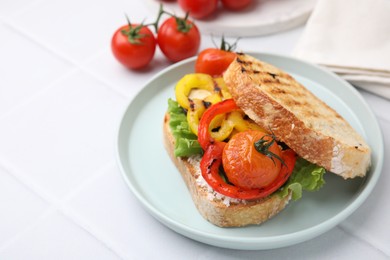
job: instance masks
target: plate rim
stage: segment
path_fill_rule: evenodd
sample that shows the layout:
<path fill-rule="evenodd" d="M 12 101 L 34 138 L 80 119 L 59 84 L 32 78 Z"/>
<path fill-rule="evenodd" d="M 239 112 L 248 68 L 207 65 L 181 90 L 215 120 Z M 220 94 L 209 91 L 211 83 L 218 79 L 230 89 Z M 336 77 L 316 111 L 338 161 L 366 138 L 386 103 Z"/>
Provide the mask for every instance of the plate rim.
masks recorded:
<path fill-rule="evenodd" d="M 119 166 L 121 174 L 127 185 L 146 211 L 167 227 L 180 234 L 197 241 L 219 247 L 234 249 L 259 250 L 279 248 L 303 242 L 307 240 L 315 237 L 329 230 L 344 220 L 363 204 L 371 193 L 382 173 L 384 153 L 383 134 L 378 121 L 371 108 L 356 88 L 327 69 L 319 65 L 315 64 L 286 55 L 279 54 L 268 52 L 246 52 L 246 54 L 254 56 L 260 56 L 264 55 L 276 58 L 304 64 L 320 71 L 337 80 L 343 85 L 353 92 L 355 96 L 375 123 L 375 130 L 378 134 L 379 142 L 379 150 L 376 155 L 376 169 L 372 173 L 368 182 L 362 191 L 353 202 L 349 204 L 341 211 L 330 218 L 318 224 L 296 232 L 269 237 L 239 237 L 239 243 L 235 244 L 230 244 L 238 242 L 236 237 L 229 236 L 225 236 L 218 234 L 206 233 L 180 221 L 176 221 L 161 212 L 145 198 L 141 194 L 129 179 L 121 161 L 120 142 L 121 131 L 124 118 L 132 104 L 153 81 L 174 69 L 195 61 L 196 57 L 189 58 L 171 65 L 152 76 L 135 94 L 129 101 L 121 115 L 116 133 L 116 161 Z M 295 237 L 295 241 L 291 241 L 291 237 Z"/>

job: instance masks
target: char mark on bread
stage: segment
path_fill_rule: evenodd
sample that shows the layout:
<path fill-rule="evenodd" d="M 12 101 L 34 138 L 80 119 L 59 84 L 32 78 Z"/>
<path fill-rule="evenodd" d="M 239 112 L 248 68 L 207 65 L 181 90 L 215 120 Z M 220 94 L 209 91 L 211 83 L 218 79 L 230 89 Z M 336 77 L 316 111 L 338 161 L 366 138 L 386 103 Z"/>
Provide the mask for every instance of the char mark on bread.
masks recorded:
<path fill-rule="evenodd" d="M 349 124 L 343 117 L 303 86 L 290 75 L 268 63 L 260 61 L 248 55 L 239 52 L 236 59 L 232 63 L 224 74 L 224 79 L 233 98 L 241 109 L 253 120 L 265 129 L 271 129 L 279 139 L 299 154 L 303 158 L 345 178 L 352 178 L 356 176 L 365 176 L 370 164 L 370 149 L 364 140 Z"/>

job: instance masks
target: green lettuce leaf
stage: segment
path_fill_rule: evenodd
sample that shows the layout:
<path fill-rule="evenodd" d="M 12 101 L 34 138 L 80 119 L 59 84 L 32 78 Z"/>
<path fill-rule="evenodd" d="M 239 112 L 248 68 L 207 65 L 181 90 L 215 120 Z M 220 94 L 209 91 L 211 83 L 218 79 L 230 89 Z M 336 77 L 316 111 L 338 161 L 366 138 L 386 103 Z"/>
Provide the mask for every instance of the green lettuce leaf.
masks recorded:
<path fill-rule="evenodd" d="M 176 141 L 175 145 L 174 154 L 177 157 L 185 157 L 198 154 L 202 154 L 203 152 L 202 148 L 197 140 L 197 136 L 190 130 L 184 110 L 180 106 L 175 100 L 169 99 L 168 102 L 168 112 L 170 116 L 169 126 L 170 126 L 173 135 Z"/>
<path fill-rule="evenodd" d="M 300 199 L 302 195 L 302 191 L 316 191 L 320 189 L 325 183 L 323 176 L 326 172 L 324 168 L 311 163 L 302 158 L 298 158 L 292 174 L 289 179 L 278 192 L 281 197 L 287 196 L 290 190 L 292 193 L 292 199 L 296 200 Z"/>

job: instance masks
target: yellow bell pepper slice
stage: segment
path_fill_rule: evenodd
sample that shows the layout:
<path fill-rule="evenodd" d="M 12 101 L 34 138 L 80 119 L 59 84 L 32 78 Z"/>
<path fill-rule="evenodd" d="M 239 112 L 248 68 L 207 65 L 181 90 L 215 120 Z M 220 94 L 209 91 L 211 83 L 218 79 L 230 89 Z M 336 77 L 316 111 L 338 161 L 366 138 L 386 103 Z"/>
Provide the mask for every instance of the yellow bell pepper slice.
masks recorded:
<path fill-rule="evenodd" d="M 234 111 L 226 115 L 219 115 L 224 117 L 222 118 L 215 118 L 210 124 L 210 133 L 213 138 L 219 141 L 222 141 L 231 136 L 233 132 L 240 132 L 251 129 L 256 130 L 264 131 L 262 128 L 249 119 L 244 119 L 245 115 L 242 111 Z M 218 129 L 217 131 L 213 131 L 213 129 Z M 215 123 L 216 120 L 219 123 Z"/>
<path fill-rule="evenodd" d="M 176 85 L 175 93 L 176 95 L 176 99 L 180 106 L 188 110 L 190 107 L 190 103 L 188 99 L 188 98 L 190 94 L 193 89 L 201 89 L 206 90 L 210 92 L 210 95 L 214 90 L 214 83 L 213 79 L 210 75 L 199 73 L 194 73 L 192 74 L 188 74 L 183 77 L 179 81 Z"/>
<path fill-rule="evenodd" d="M 220 89 L 220 91 L 222 95 L 223 99 L 229 99 L 233 97 L 231 95 L 227 88 L 226 84 L 222 77 L 217 77 L 219 78 L 214 78 L 215 81 L 217 85 Z"/>
<path fill-rule="evenodd" d="M 211 128 L 210 130 L 211 137 L 218 141 L 222 141 L 229 137 L 231 133 L 234 129 L 234 123 L 232 120 L 226 119 L 224 121 L 223 119 L 218 130 L 213 132 Z"/>
<path fill-rule="evenodd" d="M 228 120 L 234 121 L 233 122 L 235 129 L 239 131 L 240 132 L 251 129 L 252 130 L 256 130 L 263 131 L 264 133 L 264 129 L 263 129 L 258 125 L 251 120 L 249 119 L 244 119 L 245 115 L 243 111 L 235 111 L 231 113 L 230 114 Z"/>
<path fill-rule="evenodd" d="M 187 120 L 191 130 L 195 135 L 198 135 L 198 128 L 200 119 L 202 115 L 206 109 L 202 100 L 198 99 L 193 99 L 195 100 L 189 100 L 190 106 L 190 107 L 187 112 Z"/>
<path fill-rule="evenodd" d="M 191 130 L 194 134 L 198 135 L 198 128 L 200 119 L 207 107 L 223 100 L 232 98 L 230 93 L 222 77 L 214 78 L 207 74 L 199 73 L 195 73 L 191 74 L 188 74 L 181 78 L 177 84 L 175 91 L 176 99 L 180 106 L 187 110 L 187 120 Z M 210 129 L 211 135 L 215 140 L 222 141 L 228 138 L 232 135 L 232 133 L 244 131 L 250 129 L 264 130 L 252 121 L 248 119 L 244 119 L 245 115 L 242 111 L 235 111 L 225 115 L 218 115 L 210 124 Z"/>

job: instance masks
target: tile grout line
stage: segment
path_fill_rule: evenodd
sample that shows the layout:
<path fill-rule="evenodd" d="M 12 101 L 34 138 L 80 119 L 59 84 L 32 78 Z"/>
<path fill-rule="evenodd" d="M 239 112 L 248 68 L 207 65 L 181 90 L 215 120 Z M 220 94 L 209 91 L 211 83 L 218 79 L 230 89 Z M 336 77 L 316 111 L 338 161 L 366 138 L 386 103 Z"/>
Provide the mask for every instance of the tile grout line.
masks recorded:
<path fill-rule="evenodd" d="M 41 47 L 45 47 L 43 48 L 48 51 L 67 62 L 75 66 L 77 66 L 78 65 L 76 61 L 61 53 L 52 48 L 53 47 L 49 44 L 45 44 L 40 40 L 24 30 L 13 23 L 6 19 L 3 23 L 15 32 L 24 37 L 32 41 L 36 44 L 37 44 Z"/>
<path fill-rule="evenodd" d="M 49 204 L 56 204 L 59 202 L 56 200 L 51 198 L 51 196 L 43 190 L 43 188 L 32 180 L 28 178 L 24 177 L 20 174 L 19 173 L 20 171 L 5 161 L 4 161 L 3 157 L 0 157 L 0 167 L 10 176 L 16 181 L 20 184 L 24 186 L 26 188 L 31 192 L 35 194 L 43 200 Z"/>
<path fill-rule="evenodd" d="M 15 234 L 9 239 L 0 246 L 0 253 L 2 252 L 15 242 L 21 237 L 38 225 L 41 220 L 46 218 L 56 210 L 53 208 L 48 208 L 34 221 L 29 225 L 27 227 L 20 231 Z"/>
<path fill-rule="evenodd" d="M 337 227 L 347 234 L 362 242 L 363 242 L 376 250 L 380 252 L 387 257 L 390 257 L 386 252 L 372 244 L 372 243 L 362 237 L 358 236 L 349 230 L 348 226 L 343 226 L 345 225 L 341 224 Z"/>
<path fill-rule="evenodd" d="M 100 243 L 103 245 L 116 255 L 122 259 L 126 259 L 125 254 L 122 249 L 119 249 L 115 244 L 111 242 L 111 239 L 104 239 L 108 235 L 103 234 L 98 227 L 93 227 L 88 225 L 87 221 L 77 214 L 69 207 L 65 205 L 67 201 L 68 202 L 84 189 L 86 187 L 90 186 L 93 182 L 107 174 L 107 170 L 111 168 L 116 164 L 115 160 L 112 160 L 98 170 L 98 173 L 84 181 L 84 182 L 74 189 L 69 193 L 60 201 L 61 205 L 59 209 L 63 215 L 69 219 L 75 224 L 91 235 L 93 237 Z"/>
<path fill-rule="evenodd" d="M 88 70 L 83 66 L 79 64 L 71 59 L 68 59 L 54 50 L 45 47 L 48 47 L 37 40 L 33 39 L 28 35 L 25 34 L 20 30 L 7 22 L 6 21 L 7 26 L 21 34 L 23 36 L 28 38 L 33 41 L 40 46 L 45 48 L 45 50 L 49 50 L 53 54 L 67 62 L 72 66 L 68 71 L 61 75 L 50 83 L 45 87 L 34 94 L 30 96 L 24 100 L 18 103 L 4 113 L 0 115 L 0 121 L 4 117 L 8 116 L 10 114 L 15 110 L 26 105 L 36 98 L 40 96 L 48 90 L 52 88 L 56 84 L 62 80 L 77 72 L 77 71 L 81 71 L 87 73 L 99 82 L 100 82 L 107 87 L 112 91 L 122 97 L 127 98 L 126 94 L 121 92 L 114 87 L 110 84 L 102 79 L 96 74 Z"/>
<path fill-rule="evenodd" d="M 37 0 L 29 2 L 23 4 L 23 6 L 19 7 L 18 10 L 16 10 L 9 14 L 7 15 L 13 15 L 17 14 L 16 15 L 25 11 L 26 10 L 27 10 L 32 6 L 36 5 L 38 3 L 46 1 L 44 0 Z M 4 21 L 8 20 L 7 19 L 6 15 L 1 17 L 0 15 L 0 18 L 3 18 Z"/>
<path fill-rule="evenodd" d="M 23 230 L 15 235 L 10 241 L 5 243 L 0 249 L 0 252 L 14 241 L 15 241 L 26 232 L 36 226 L 40 219 L 46 216 L 51 212 L 55 210 L 60 212 L 78 226 L 94 237 L 99 242 L 120 258 L 124 259 L 122 250 L 117 249 L 112 243 L 108 242 L 90 228 L 89 228 L 85 221 L 81 221 L 80 218 L 75 217 L 76 214 L 69 214 L 70 210 L 62 204 L 67 201 L 84 187 L 102 175 L 104 174 L 102 172 L 96 176 L 89 178 L 62 200 L 54 200 L 40 187 L 31 181 L 26 179 L 17 174 L 17 170 L 13 169 L 3 161 L 0 161 L 0 167 L 5 168 L 7 173 L 28 189 L 45 201 L 49 203 L 49 209 L 34 222 Z M 5 113 L 0 116 L 0 119 L 6 116 L 16 109 L 24 106 L 44 93 L 58 82 L 78 71 L 83 71 L 89 74 L 98 81 L 109 87 L 110 90 L 118 94 L 118 95 L 126 97 L 126 94 L 119 91 L 111 85 L 75 61 L 58 52 L 35 38 L 8 21 L 3 20 L 4 24 L 23 36 L 26 37 L 53 54 L 71 64 L 73 68 L 52 82 L 45 88 L 13 107 Z M 113 161 L 110 161 L 103 169 L 113 165 Z"/>
<path fill-rule="evenodd" d="M 30 103 L 32 101 L 44 94 L 44 93 L 52 88 L 59 82 L 80 71 L 87 73 L 91 76 L 96 80 L 101 83 L 112 91 L 118 95 L 123 98 L 127 98 L 126 94 L 121 92 L 117 90 L 109 84 L 95 74 L 90 72 L 91 71 L 86 70 L 82 67 L 77 66 L 72 68 L 71 69 L 54 80 L 45 87 L 28 97 L 18 103 L 0 115 L 0 121 L 4 118 L 13 113 L 13 111 L 19 109 L 17 108 L 23 107 Z"/>
<path fill-rule="evenodd" d="M 73 67 L 65 73 L 60 76 L 47 85 L 47 86 L 36 92 L 30 96 L 19 102 L 5 112 L 0 115 L 0 120 L 3 118 L 8 116 L 9 114 L 13 113 L 13 111 L 18 109 L 19 107 L 23 107 L 30 103 L 33 99 L 34 100 L 42 95 L 47 91 L 54 87 L 57 83 L 70 76 L 74 74 L 81 69 L 77 67 Z"/>
<path fill-rule="evenodd" d="M 99 75 L 96 73 L 90 70 L 84 66 L 80 66 L 80 69 L 92 76 L 97 80 L 105 85 L 118 94 L 126 98 L 128 98 L 128 94 L 119 90 L 112 85 L 112 84 L 108 82 Z"/>
<path fill-rule="evenodd" d="M 116 163 L 112 160 L 97 171 L 98 173 L 87 179 L 63 198 L 64 199 L 54 199 L 39 186 L 31 180 L 20 175 L 19 170 L 6 163 L 0 156 L 0 167 L 3 168 L 6 173 L 24 187 L 39 197 L 44 201 L 48 203 L 48 208 L 38 218 L 25 228 L 19 232 L 18 232 L 0 247 L 0 252 L 1 252 L 27 232 L 37 226 L 40 220 L 46 217 L 55 211 L 61 212 L 68 219 L 81 228 L 109 250 L 122 259 L 125 259 L 123 250 L 118 249 L 110 242 L 102 238 L 105 236 L 96 233 L 99 229 L 95 227 L 95 232 L 85 224 L 87 222 L 82 220 L 74 214 L 70 208 L 64 205 L 67 202 L 85 187 L 89 185 L 94 181 L 103 176 L 106 172 L 108 168 L 112 167 Z"/>
<path fill-rule="evenodd" d="M 64 205 L 68 202 L 84 189 L 84 188 L 89 186 L 95 181 L 101 178 L 107 174 L 108 169 L 112 168 L 115 164 L 115 160 L 111 160 L 106 164 L 99 169 L 96 174 L 89 178 L 79 185 L 65 196 L 59 203 L 62 204 L 57 208 L 61 213 L 75 224 L 81 228 L 109 250 L 121 259 L 125 259 L 123 250 L 118 248 L 115 244 L 111 242 L 111 239 L 106 239 L 107 235 L 103 234 L 99 228 L 93 227 L 84 219 L 68 206 Z"/>
<path fill-rule="evenodd" d="M 46 218 L 52 212 L 56 209 L 52 206 L 58 202 L 50 197 L 46 192 L 44 192 L 42 188 L 31 180 L 27 178 L 23 177 L 18 173 L 19 171 L 7 163 L 0 157 L 0 166 L 5 172 L 7 174 L 12 178 L 18 183 L 24 187 L 29 191 L 36 195 L 41 199 L 48 204 L 48 208 L 41 213 L 33 222 L 28 225 L 23 229 L 15 234 L 9 239 L 0 246 L 0 253 L 16 241 L 26 233 L 33 228 L 39 224 L 40 220 Z"/>
<path fill-rule="evenodd" d="M 122 249 L 115 245 L 116 244 L 112 242 L 112 239 L 107 238 L 108 236 L 97 227 L 89 224 L 88 221 L 78 214 L 75 213 L 71 208 L 66 207 L 62 208 L 61 212 L 64 216 L 93 237 L 96 240 L 106 248 L 116 255 L 117 256 L 122 259 L 127 259 L 126 255 L 123 251 Z"/>
<path fill-rule="evenodd" d="M 87 224 L 83 224 L 81 220 L 68 212 L 62 210 L 55 207 L 50 207 L 43 213 L 33 222 L 24 229 L 14 235 L 0 246 L 0 253 L 7 249 L 11 245 L 16 242 L 19 238 L 26 234 L 29 231 L 35 228 L 43 219 L 47 218 L 55 212 L 59 212 L 61 214 L 67 219 L 86 232 L 111 252 L 115 255 L 121 259 L 128 259 L 124 256 L 125 254 L 110 243 L 105 242 L 102 235 L 92 231 Z M 96 232 L 96 227 L 95 230 Z"/>
<path fill-rule="evenodd" d="M 46 50 L 53 54 L 57 57 L 69 63 L 73 66 L 87 73 L 95 78 L 95 79 L 109 87 L 109 89 L 113 91 L 122 96 L 127 97 L 126 93 L 124 93 L 120 91 L 104 80 L 95 73 L 94 73 L 89 70 L 83 65 L 96 56 L 100 54 L 104 50 L 101 50 L 87 58 L 84 62 L 80 63 L 55 49 L 48 44 L 46 44 L 32 35 L 26 32 L 10 21 L 4 20 L 4 24 L 14 31 L 18 33 L 22 36 L 27 38 Z"/>
<path fill-rule="evenodd" d="M 119 94 L 124 96 L 127 97 L 127 93 L 124 93 L 118 90 L 114 87 L 108 82 L 104 80 L 96 73 L 95 73 L 87 68 L 84 64 L 91 60 L 96 56 L 101 55 L 99 54 L 103 52 L 103 49 L 99 51 L 87 58 L 84 62 L 80 63 L 72 59 L 51 47 L 50 45 L 46 44 L 30 34 L 26 33 L 24 30 L 13 23 L 4 19 L 3 18 L 4 25 L 8 26 L 9 28 L 18 33 L 22 36 L 27 38 L 37 44 L 41 47 L 44 47 L 45 50 L 49 51 L 56 56 L 65 61 L 78 68 L 83 71 L 88 73 L 99 81 L 110 87 L 110 89 L 111 89 Z M 37 0 L 37 2 L 41 1 L 42 0 Z M 3 17 L 0 17 L 0 21 L 1 19 Z"/>

